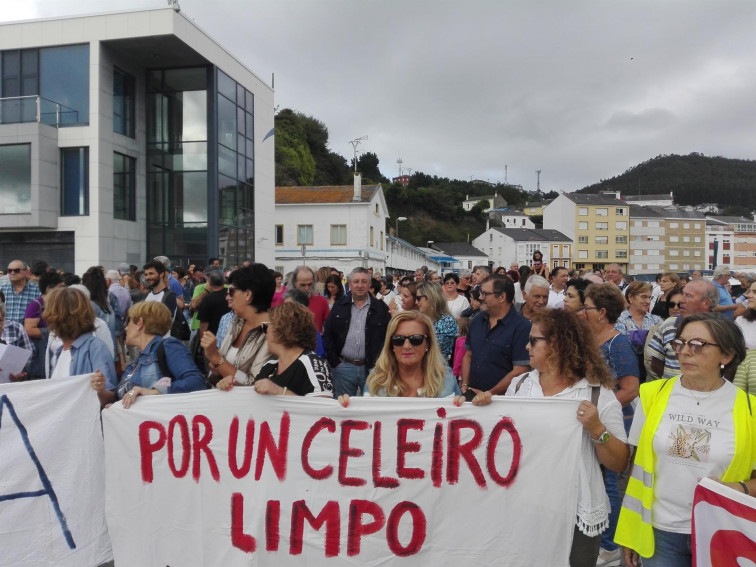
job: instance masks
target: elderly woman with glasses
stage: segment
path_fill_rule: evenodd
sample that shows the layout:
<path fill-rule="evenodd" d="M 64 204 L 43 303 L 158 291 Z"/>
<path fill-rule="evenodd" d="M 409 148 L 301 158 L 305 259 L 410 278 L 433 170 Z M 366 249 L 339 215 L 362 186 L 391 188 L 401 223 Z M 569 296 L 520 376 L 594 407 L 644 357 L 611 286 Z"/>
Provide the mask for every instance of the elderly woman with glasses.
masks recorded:
<path fill-rule="evenodd" d="M 228 276 L 229 284 L 227 292 L 231 297 L 230 306 L 236 316 L 219 348 L 215 334 L 206 331 L 200 340 L 210 367 L 209 381 L 222 390 L 229 390 L 234 384 L 251 386 L 265 363 L 270 357 L 266 339 L 266 325 L 269 320 L 269 312 L 275 288 L 275 279 L 267 267 L 260 263 L 237 269 Z"/>
<path fill-rule="evenodd" d="M 751 495 L 756 494 L 756 399 L 731 383 L 734 372 L 746 353 L 742 335 L 734 323 L 711 313 L 688 316 L 682 320 L 671 343 L 680 363 L 681 375 L 642 384 L 640 391 L 640 401 L 629 435 L 629 443 L 637 447 L 633 467 L 620 515 L 615 541 L 625 547 L 625 563 L 633 567 L 640 565 L 639 556 L 643 557 L 643 567 L 692 565 L 691 526 L 693 494 L 700 479 L 704 477 L 718 478 L 735 490 Z"/>
<path fill-rule="evenodd" d="M 439 350 L 431 320 L 424 314 L 417 311 L 403 311 L 392 318 L 389 324 L 383 348 L 372 373 L 367 377 L 366 384 L 370 396 L 398 397 L 418 397 L 435 398 L 454 397 L 456 402 L 460 392 L 457 382 Z M 349 395 L 342 395 L 337 399 L 345 408 L 349 402 Z"/>

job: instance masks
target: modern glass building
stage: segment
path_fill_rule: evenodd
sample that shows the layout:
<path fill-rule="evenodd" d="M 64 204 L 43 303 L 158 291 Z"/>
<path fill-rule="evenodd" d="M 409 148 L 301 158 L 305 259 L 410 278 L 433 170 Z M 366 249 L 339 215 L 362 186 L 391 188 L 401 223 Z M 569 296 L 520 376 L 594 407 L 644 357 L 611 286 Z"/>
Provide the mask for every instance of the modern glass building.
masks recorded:
<path fill-rule="evenodd" d="M 181 13 L 166 9 L 0 24 L 0 261 L 45 259 L 53 266 L 82 273 L 91 265 L 114 266 L 123 261 L 138 265 L 157 255 L 168 255 L 175 265 L 204 264 L 208 257 L 218 256 L 227 267 L 247 259 L 273 264 L 273 234 L 274 192 L 273 90 Z"/>

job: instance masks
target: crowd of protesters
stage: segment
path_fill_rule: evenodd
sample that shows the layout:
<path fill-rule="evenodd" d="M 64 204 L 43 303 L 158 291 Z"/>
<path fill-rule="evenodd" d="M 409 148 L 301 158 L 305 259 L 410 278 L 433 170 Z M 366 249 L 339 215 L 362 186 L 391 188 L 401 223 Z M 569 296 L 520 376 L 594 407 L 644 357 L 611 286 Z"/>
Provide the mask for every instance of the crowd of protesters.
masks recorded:
<path fill-rule="evenodd" d="M 214 257 L 206 265 L 172 266 L 170 259 L 160 255 L 141 266 L 91 267 L 81 276 L 54 270 L 44 262 L 10 261 L 0 280 L 2 342 L 30 351 L 28 367 L 8 379 L 20 381 L 88 374 L 104 409 L 119 399 L 127 409 L 141 396 L 252 386 L 259 394 L 330 397 L 347 406 L 351 396 L 449 397 L 457 404 L 489 405 L 497 395 L 580 399 L 576 417 L 583 427 L 579 498 L 570 564 L 574 566 L 620 566 L 623 545 L 626 565 L 665 565 L 690 565 L 691 501 L 696 482 L 703 477 L 714 477 L 746 494 L 756 493 L 756 402 L 748 391 L 756 382 L 756 284 L 750 274 L 735 274 L 741 285 L 731 288 L 729 266 L 718 266 L 710 281 L 700 274 L 660 273 L 654 282 L 637 281 L 614 263 L 595 273 L 547 266 L 537 250 L 530 266 L 476 266 L 473 270 L 440 274 L 421 266 L 409 275 L 383 275 L 358 267 L 345 274 L 333 267 L 298 267 L 286 275 L 250 261 L 227 269 Z M 620 479 L 629 477 L 623 500 Z"/>

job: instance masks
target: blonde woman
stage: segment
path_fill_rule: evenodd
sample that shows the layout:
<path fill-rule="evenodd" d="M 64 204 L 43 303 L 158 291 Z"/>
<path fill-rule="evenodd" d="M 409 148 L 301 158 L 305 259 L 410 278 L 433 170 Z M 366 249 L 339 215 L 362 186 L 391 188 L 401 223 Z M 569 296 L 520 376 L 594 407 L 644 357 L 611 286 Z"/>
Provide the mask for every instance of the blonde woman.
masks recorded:
<path fill-rule="evenodd" d="M 389 324 L 383 348 L 372 373 L 368 376 L 366 382 L 369 395 L 385 397 L 414 397 L 440 398 L 460 396 L 460 391 L 452 372 L 443 358 L 434 335 L 432 323 L 427 316 L 417 311 L 403 311 L 392 318 Z M 341 395 L 338 399 L 341 404 L 346 407 L 349 400 L 349 395 Z"/>

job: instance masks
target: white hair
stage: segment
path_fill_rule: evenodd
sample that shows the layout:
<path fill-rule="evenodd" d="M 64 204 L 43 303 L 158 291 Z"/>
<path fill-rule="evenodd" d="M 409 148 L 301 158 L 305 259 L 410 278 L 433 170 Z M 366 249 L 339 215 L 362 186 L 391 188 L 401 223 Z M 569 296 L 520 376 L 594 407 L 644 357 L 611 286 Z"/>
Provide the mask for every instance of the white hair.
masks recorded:
<path fill-rule="evenodd" d="M 713 279 L 716 279 L 724 275 L 730 276 L 730 269 L 729 265 L 721 264 L 716 267 L 713 272 Z"/>
<path fill-rule="evenodd" d="M 527 280 L 524 287 L 524 292 L 529 293 L 533 287 L 544 288 L 548 290 L 550 287 L 549 283 L 544 277 L 536 275 L 531 275 Z"/>

